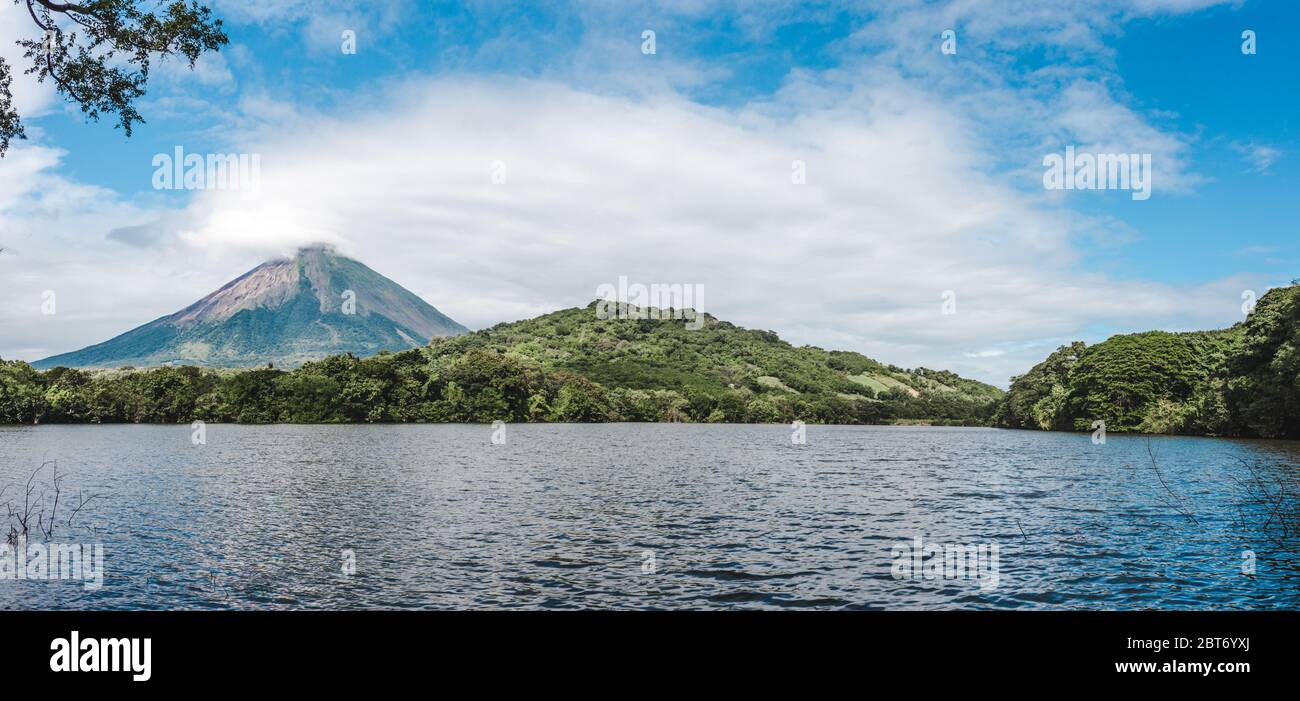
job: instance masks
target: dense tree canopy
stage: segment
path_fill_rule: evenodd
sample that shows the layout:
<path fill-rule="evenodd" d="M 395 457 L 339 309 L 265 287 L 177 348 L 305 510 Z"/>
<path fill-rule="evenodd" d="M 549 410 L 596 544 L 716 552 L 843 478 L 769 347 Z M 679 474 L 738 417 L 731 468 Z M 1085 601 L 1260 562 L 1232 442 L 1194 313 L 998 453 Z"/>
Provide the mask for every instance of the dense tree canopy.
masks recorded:
<path fill-rule="evenodd" d="M 1254 311 L 1243 325 L 1240 350 L 1231 357 L 1227 364 L 1227 393 L 1232 422 L 1247 432 L 1266 437 L 1300 437 L 1300 286 L 1272 289 L 1259 299 Z"/>
<path fill-rule="evenodd" d="M 1086 349 L 1086 344 L 1078 341 L 1058 349 L 1024 375 L 1012 378 L 1011 388 L 997 408 L 994 418 L 995 424 L 1010 428 L 1034 428 L 1047 430 L 1066 428 L 1059 423 L 1063 418 L 1061 410 L 1068 389 L 1070 374 Z"/>
<path fill-rule="evenodd" d="M 1300 438 L 1300 286 L 1294 285 L 1266 292 L 1245 321 L 1225 330 L 1183 333 L 1153 332 L 1115 336 L 1090 348 L 1081 343 L 1064 346 L 1013 383 L 994 414 L 995 426 L 1086 431 L 1096 419 L 1106 422 L 1107 430 L 1281 438 Z"/>

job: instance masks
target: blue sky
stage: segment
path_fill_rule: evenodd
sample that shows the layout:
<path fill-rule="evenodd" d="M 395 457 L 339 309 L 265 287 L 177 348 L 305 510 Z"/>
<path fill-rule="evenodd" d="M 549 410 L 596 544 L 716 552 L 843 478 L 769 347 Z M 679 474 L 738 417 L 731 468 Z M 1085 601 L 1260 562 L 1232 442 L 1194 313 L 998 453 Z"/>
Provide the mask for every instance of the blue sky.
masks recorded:
<path fill-rule="evenodd" d="M 1205 328 L 1239 321 L 1240 294 L 1300 278 L 1296 240 L 1297 125 L 1300 7 L 1288 2 L 1191 0 L 836 3 L 392 2 L 262 3 L 216 0 L 232 44 L 191 71 L 159 68 L 140 107 L 147 121 L 129 140 L 107 120 L 91 124 L 42 86 L 19 84 L 35 107 L 26 121 L 32 138 L 0 165 L 0 183 L 49 179 L 49 188 L 0 205 L 0 246 L 10 246 L 8 298 L 67 288 L 61 320 L 38 319 L 18 302 L 0 312 L 0 356 L 31 359 L 92 343 L 179 308 L 264 258 L 316 238 L 333 242 L 473 328 L 585 302 L 597 283 L 626 274 L 664 282 L 706 283 L 714 314 L 801 342 L 857 350 L 900 365 L 949 368 L 1002 385 L 1060 343 L 1152 328 Z M 150 159 L 181 145 L 190 153 L 259 152 L 275 207 L 194 191 L 154 191 Z M 1135 201 L 1125 192 L 1043 191 L 1041 159 L 1068 145 L 1153 154 L 1157 179 L 1150 200 Z M 517 187 L 475 191 L 478 160 L 510 163 Z M 960 311 L 952 320 L 934 317 L 944 290 L 957 290 Z M 808 161 L 808 188 L 790 190 L 788 162 Z M 0 39 L 23 29 L 12 13 L 0 16 Z M 1257 32 L 1258 54 L 1242 55 L 1242 30 Z M 957 55 L 939 51 L 944 29 L 957 32 Z M 357 31 L 357 54 L 339 51 L 344 29 Z M 114 230 L 148 229 L 150 238 L 127 243 Z M 640 51 L 646 29 L 656 31 L 656 54 Z M 89 271 L 116 270 L 116 281 Z"/>
<path fill-rule="evenodd" d="M 1189 196 L 1157 200 L 1150 208 L 1131 207 L 1115 214 L 1144 235 L 1132 245 L 1123 270 L 1126 275 L 1186 283 L 1250 269 L 1265 272 L 1279 285 L 1300 276 L 1300 259 L 1294 225 L 1300 217 L 1300 198 L 1295 197 L 1299 163 L 1295 157 L 1300 127 L 1300 95 L 1295 88 L 1300 70 L 1300 46 L 1284 38 L 1288 28 L 1300 26 L 1300 8 L 1291 3 L 1269 2 L 1222 8 L 1175 20 L 1139 22 L 1116 42 L 1118 74 L 1141 108 L 1171 113 L 1175 129 L 1198 134 L 1203 145 L 1196 160 L 1197 169 L 1212 179 Z M 1226 30 L 1238 28 L 1274 28 L 1263 50 L 1252 56 L 1240 54 L 1241 37 Z M 1254 142 L 1283 152 L 1262 172 L 1239 149 Z M 1207 51 L 1217 45 L 1225 51 Z"/>

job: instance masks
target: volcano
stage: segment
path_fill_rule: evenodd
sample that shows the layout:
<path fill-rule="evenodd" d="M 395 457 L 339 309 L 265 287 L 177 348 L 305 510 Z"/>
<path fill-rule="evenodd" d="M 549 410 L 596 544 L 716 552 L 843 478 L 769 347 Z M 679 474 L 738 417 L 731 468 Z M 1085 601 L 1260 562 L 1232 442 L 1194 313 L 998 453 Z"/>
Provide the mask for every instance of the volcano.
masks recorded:
<path fill-rule="evenodd" d="M 33 362 L 36 368 L 68 367 L 91 368 L 142 367 L 185 364 L 211 367 L 296 366 L 304 362 L 338 354 L 371 355 L 385 350 L 398 351 L 426 345 L 431 338 L 464 334 L 468 330 L 392 280 L 324 245 L 300 249 L 294 257 L 274 260 L 262 264 L 182 310 L 143 325 L 100 344 Z"/>

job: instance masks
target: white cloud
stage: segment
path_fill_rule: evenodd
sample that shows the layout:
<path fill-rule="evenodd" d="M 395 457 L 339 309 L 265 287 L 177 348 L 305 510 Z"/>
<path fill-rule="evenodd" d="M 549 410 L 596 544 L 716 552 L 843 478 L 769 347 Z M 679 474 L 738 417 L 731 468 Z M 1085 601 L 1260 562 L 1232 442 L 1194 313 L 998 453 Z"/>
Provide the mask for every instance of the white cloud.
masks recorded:
<path fill-rule="evenodd" d="M 1239 153 L 1247 162 L 1254 173 L 1266 174 L 1274 162 L 1283 155 L 1279 149 L 1268 145 L 1252 142 L 1232 144 L 1233 149 Z"/>
<path fill-rule="evenodd" d="M 186 58 L 176 56 L 164 57 L 158 61 L 152 74 L 153 78 L 162 80 L 174 86 L 184 86 L 194 84 L 207 88 L 229 86 L 234 82 L 234 78 L 223 53 L 208 52 L 201 55 L 192 68 Z"/>
<path fill-rule="evenodd" d="M 1023 187 L 1041 186 L 1043 156 L 1074 146 L 1079 152 L 1152 154 L 1154 196 L 1189 194 L 1207 179 L 1193 170 L 1194 136 L 1167 128 L 1171 115 L 1139 109 L 1116 76 L 1114 54 L 1105 39 L 1120 32 L 1124 23 L 1135 18 L 1177 14 L 1228 3 L 1221 0 L 1151 0 L 1137 4 L 1126 0 L 1009 0 L 996 6 L 966 0 L 888 3 L 849 40 L 863 55 L 847 61 L 839 76 L 848 83 L 862 80 L 862 76 L 891 70 L 905 77 L 909 85 L 947 102 L 950 110 L 966 115 L 988 148 L 982 153 L 986 169 L 1000 168 L 1017 175 Z M 940 51 L 941 33 L 948 28 L 956 31 L 958 53 L 947 56 Z M 1041 52 L 1042 60 L 1025 60 L 1025 51 Z"/>

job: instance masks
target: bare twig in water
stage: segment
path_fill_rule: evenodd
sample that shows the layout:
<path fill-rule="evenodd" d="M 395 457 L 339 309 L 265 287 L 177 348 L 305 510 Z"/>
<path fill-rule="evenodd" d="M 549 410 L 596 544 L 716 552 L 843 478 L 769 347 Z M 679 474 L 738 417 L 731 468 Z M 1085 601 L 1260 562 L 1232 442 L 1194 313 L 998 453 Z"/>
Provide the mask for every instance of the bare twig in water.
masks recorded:
<path fill-rule="evenodd" d="M 6 539 L 9 544 L 15 545 L 31 536 L 33 532 L 48 541 L 54 537 L 60 507 L 63 503 L 62 488 L 66 475 L 60 474 L 57 461 L 45 461 L 29 475 L 23 490 L 21 509 L 15 508 L 13 499 L 3 502 L 8 518 Z M 97 493 L 87 497 L 79 491 L 77 506 L 66 519 L 67 526 L 71 528 L 75 518 L 91 500 L 101 497 Z M 49 482 L 41 483 L 37 477 L 48 467 L 52 467 Z M 0 488 L 0 497 L 9 489 L 6 485 Z"/>
<path fill-rule="evenodd" d="M 1199 525 L 1199 521 L 1195 517 L 1190 510 L 1185 507 L 1183 499 L 1176 494 L 1169 485 L 1159 468 L 1155 453 L 1152 446 L 1149 436 L 1146 440 L 1146 448 L 1151 464 L 1152 469 L 1170 499 L 1166 500 L 1166 504 L 1194 523 Z"/>
<path fill-rule="evenodd" d="M 70 529 L 73 525 L 73 521 L 80 511 L 91 501 L 101 496 L 97 494 L 93 494 L 87 498 L 83 496 L 79 491 L 78 496 L 79 504 L 70 514 L 67 521 L 67 525 Z"/>
<path fill-rule="evenodd" d="M 1276 537 L 1267 535 L 1277 543 L 1281 544 L 1295 533 L 1300 531 L 1300 516 L 1287 510 L 1287 504 L 1292 501 L 1287 490 L 1287 485 L 1280 475 L 1272 476 L 1266 484 L 1264 471 L 1259 463 L 1237 457 L 1250 478 L 1244 480 L 1234 475 L 1230 476 L 1242 490 L 1247 501 L 1264 507 L 1268 515 L 1261 527 L 1261 531 L 1268 535 L 1275 524 L 1280 533 Z M 1239 504 L 1238 509 L 1244 527 L 1246 520 L 1244 512 Z"/>
<path fill-rule="evenodd" d="M 31 473 L 26 483 L 23 496 L 23 508 L 21 512 L 16 512 L 11 509 L 9 515 L 17 520 L 17 529 L 11 523 L 8 539 L 11 544 L 16 544 L 20 538 L 26 538 L 31 530 L 31 518 L 36 512 L 36 505 L 32 498 L 36 490 L 36 477 L 44 468 L 53 462 L 47 461 Z M 40 525 L 38 520 L 37 528 L 39 532 Z"/>
<path fill-rule="evenodd" d="M 38 522 L 38 528 L 44 535 L 47 540 L 53 537 L 56 516 L 61 496 L 61 488 L 63 476 L 59 475 L 57 463 L 53 463 L 53 471 L 51 479 L 51 487 L 53 491 L 53 503 L 48 521 L 44 519 L 45 491 L 41 492 L 41 512 Z"/>
<path fill-rule="evenodd" d="M 1016 522 L 1019 529 L 1022 534 L 1022 538 L 1027 542 L 1027 536 L 1021 524 L 1019 519 L 1017 517 Z"/>

